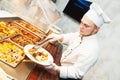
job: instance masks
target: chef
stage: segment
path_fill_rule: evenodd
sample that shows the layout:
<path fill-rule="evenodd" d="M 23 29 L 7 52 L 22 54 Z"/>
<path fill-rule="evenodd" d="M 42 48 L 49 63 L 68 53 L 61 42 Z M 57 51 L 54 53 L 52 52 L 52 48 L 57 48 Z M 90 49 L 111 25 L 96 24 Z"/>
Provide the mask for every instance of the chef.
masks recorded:
<path fill-rule="evenodd" d="M 110 20 L 107 16 L 97 4 L 93 3 L 90 6 L 90 8 L 86 14 L 85 14 L 81 20 L 80 26 L 80 30 L 79 32 L 63 34 L 60 35 L 56 34 L 52 34 L 47 37 L 50 38 L 54 38 L 51 41 L 51 42 L 58 41 L 58 42 L 67 44 L 68 46 L 67 50 L 65 50 L 62 54 L 61 61 L 61 66 L 57 66 L 55 63 L 51 63 L 49 66 L 45 66 L 45 69 L 49 71 L 50 73 L 55 75 L 59 75 L 60 79 L 61 80 L 82 80 L 82 79 L 85 74 L 96 62 L 99 56 L 99 47 L 98 42 L 96 36 L 96 34 L 99 30 L 101 26 L 105 23 L 109 23 L 110 21 Z"/>

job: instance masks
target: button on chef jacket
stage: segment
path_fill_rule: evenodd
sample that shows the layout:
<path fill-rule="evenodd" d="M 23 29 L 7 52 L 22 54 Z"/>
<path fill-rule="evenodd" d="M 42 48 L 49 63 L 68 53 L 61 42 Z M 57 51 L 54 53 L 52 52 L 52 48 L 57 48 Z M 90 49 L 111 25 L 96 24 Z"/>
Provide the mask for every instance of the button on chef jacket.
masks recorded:
<path fill-rule="evenodd" d="M 62 66 L 60 68 L 60 77 L 63 78 L 70 78 L 79 79 L 77 78 L 81 79 L 84 75 L 90 68 L 91 67 L 93 66 L 98 58 L 99 54 L 99 47 L 98 42 L 96 36 L 97 35 L 93 35 L 86 37 L 84 37 L 81 41 L 81 38 L 79 32 L 77 32 L 73 33 L 64 34 L 63 33 L 64 39 L 62 43 L 64 43 L 68 45 L 67 51 L 66 49 L 62 54 L 61 60 L 61 64 Z"/>

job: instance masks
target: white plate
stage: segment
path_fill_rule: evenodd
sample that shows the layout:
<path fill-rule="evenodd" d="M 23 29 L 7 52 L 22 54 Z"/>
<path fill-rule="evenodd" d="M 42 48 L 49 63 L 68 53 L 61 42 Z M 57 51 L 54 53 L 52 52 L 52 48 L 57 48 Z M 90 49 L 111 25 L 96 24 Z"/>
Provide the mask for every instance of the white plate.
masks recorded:
<path fill-rule="evenodd" d="M 37 60 L 29 53 L 29 49 L 33 48 L 35 45 L 29 44 L 30 45 L 27 45 L 24 47 L 24 51 L 28 58 L 32 60 L 34 62 L 41 65 L 51 65 L 49 64 L 53 62 L 53 58 L 51 54 L 46 50 L 43 48 L 39 48 L 38 51 L 41 51 L 39 52 L 44 51 L 47 53 L 48 53 L 48 60 L 47 60 L 43 62 L 41 62 Z"/>

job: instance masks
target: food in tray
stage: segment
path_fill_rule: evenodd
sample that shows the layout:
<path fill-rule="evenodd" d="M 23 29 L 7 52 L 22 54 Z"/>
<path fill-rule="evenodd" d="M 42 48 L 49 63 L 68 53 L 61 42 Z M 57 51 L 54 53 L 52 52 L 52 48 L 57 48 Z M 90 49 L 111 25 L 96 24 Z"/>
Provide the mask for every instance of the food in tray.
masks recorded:
<path fill-rule="evenodd" d="M 19 33 L 19 29 L 18 29 L 13 26 L 9 25 L 9 23 L 7 22 L 2 22 L 4 21 L 0 22 L 0 35 L 1 35 L 5 37 L 9 37 L 14 35 L 18 33 Z"/>
<path fill-rule="evenodd" d="M 21 27 L 24 27 L 31 31 L 41 35 L 45 35 L 45 33 L 43 31 L 39 30 L 28 23 L 22 20 L 16 20 L 17 23 L 21 25 L 23 26 Z"/>
<path fill-rule="evenodd" d="M 36 42 L 33 42 L 33 40 L 24 36 L 20 34 L 17 35 L 10 38 L 13 42 L 14 42 L 24 47 L 25 45 L 30 44 L 34 44 Z"/>
<path fill-rule="evenodd" d="M 0 60 L 8 64 L 13 67 L 16 67 L 21 61 L 22 60 L 24 59 L 25 55 L 23 49 L 22 49 L 16 45 L 12 43 L 9 41 L 2 41 L 4 42 L 0 42 Z"/>
<path fill-rule="evenodd" d="M 7 37 L 11 37 L 17 34 L 22 34 L 29 38 L 33 39 L 34 42 L 38 42 L 42 39 L 41 38 L 34 34 L 26 30 L 15 23 L 13 22 L 0 22 L 0 35 L 4 36 L 6 38 Z"/>
<path fill-rule="evenodd" d="M 19 33 L 27 37 L 32 39 L 34 42 L 37 42 L 41 40 L 41 38 L 29 31 L 21 27 L 17 24 L 13 22 L 12 22 L 8 24 L 12 25 L 10 26 L 15 26 L 18 30 L 19 28 Z"/>
<path fill-rule="evenodd" d="M 3 39 L 1 35 L 0 37 L 0 41 Z"/>
<path fill-rule="evenodd" d="M 34 48 L 30 48 L 32 49 L 29 49 L 30 54 L 35 58 L 33 59 L 39 60 L 37 61 L 43 62 L 47 60 L 48 60 L 48 53 L 47 52 L 43 50 L 39 51 L 35 51 L 37 50 Z"/>
<path fill-rule="evenodd" d="M 41 38 L 25 30 L 21 30 L 21 33 L 25 36 L 31 39 L 35 42 L 39 42 L 41 39 Z"/>

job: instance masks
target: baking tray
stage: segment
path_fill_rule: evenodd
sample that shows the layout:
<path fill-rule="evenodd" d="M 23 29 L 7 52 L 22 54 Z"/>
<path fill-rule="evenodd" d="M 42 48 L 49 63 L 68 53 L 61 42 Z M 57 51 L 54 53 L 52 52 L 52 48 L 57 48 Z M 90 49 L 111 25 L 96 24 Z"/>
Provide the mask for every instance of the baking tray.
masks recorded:
<path fill-rule="evenodd" d="M 9 23 L 10 22 L 0 21 L 0 34 L 3 38 L 7 38 L 12 36 L 18 33 L 19 33 L 19 29 L 9 24 Z"/>
<path fill-rule="evenodd" d="M 0 61 L 1 61 L 14 68 L 18 66 L 18 64 L 20 64 L 25 57 L 25 54 L 22 48 L 19 46 L 6 39 L 7 40 L 1 41 L 0 42 Z"/>
<path fill-rule="evenodd" d="M 27 28 L 24 28 L 14 22 L 9 23 L 11 24 L 11 25 L 16 27 L 16 29 L 19 29 L 19 33 L 31 39 L 33 39 L 34 42 L 38 42 L 42 39 L 44 39 L 40 36 L 38 36 L 32 32 L 27 30 Z"/>
<path fill-rule="evenodd" d="M 35 42 L 31 39 L 26 37 L 26 36 L 19 34 L 16 35 L 10 38 L 10 40 L 19 45 L 23 47 L 26 45 L 31 44 L 35 44 Z"/>
<path fill-rule="evenodd" d="M 0 23 L 1 21 L 10 22 L 14 22 L 18 24 L 20 26 L 34 33 L 35 34 L 36 34 L 41 37 L 46 37 L 46 34 L 48 34 L 44 32 L 38 28 L 34 26 L 29 23 L 18 17 L 4 17 L 0 18 Z M 23 24 L 24 24 L 24 25 L 23 26 Z"/>
<path fill-rule="evenodd" d="M 16 23 L 22 27 L 30 31 L 35 34 L 44 38 L 45 36 L 46 38 L 46 34 L 42 31 L 36 27 L 33 26 L 27 22 L 23 20 L 15 20 Z"/>
<path fill-rule="evenodd" d="M 15 22 L 17 20 L 22 20 L 22 19 L 15 17 L 12 17 L 8 18 L 0 18 L 0 22 L 5 22 L 9 23 L 9 25 L 13 27 L 14 25 L 14 28 L 18 29 L 21 31 L 17 31 L 19 32 L 15 34 L 10 36 L 4 37 L 6 36 L 0 35 L 1 40 L 0 38 L 0 43 L 3 44 L 1 43 L 6 42 L 18 47 L 22 50 L 23 50 L 23 47 L 28 44 L 36 44 L 44 39 L 44 38 L 39 35 L 39 36 L 35 34 L 31 31 L 26 28 L 24 28 L 20 25 Z M 23 36 L 21 37 L 25 39 L 23 40 L 31 40 L 32 42 L 33 43 L 28 43 L 22 46 L 21 44 L 14 41 L 13 39 L 17 38 L 15 37 L 20 37 L 18 36 Z M 25 53 L 24 55 L 19 62 L 13 65 L 13 64 L 6 62 L 6 60 L 4 60 L 0 59 L 0 61 L 4 62 L 5 63 L 14 68 L 18 66 L 18 64 L 20 64 L 23 60 L 25 57 Z M 10 47 L 6 45 L 6 46 L 7 47 L 3 49 L 4 50 L 4 49 L 8 49 L 7 48 L 8 47 Z M 0 56 L 2 56 L 2 54 L 0 51 Z M 0 47 L 0 48 L 4 48 L 2 47 L 4 46 Z M 8 50 L 5 50 L 6 51 Z M 7 52 L 6 53 L 7 55 Z"/>
<path fill-rule="evenodd" d="M 25 29 L 19 25 L 12 21 L 7 22 L 5 21 L 1 21 L 0 24 L 1 27 L 0 28 L 1 31 L 0 34 L 2 37 L 3 38 L 9 38 L 17 34 L 21 34 L 27 37 L 28 38 L 32 39 L 33 41 L 37 43 L 38 42 L 44 38 L 41 36 L 39 36 L 35 34 L 30 31 L 29 31 L 26 29 Z M 2 27 L 3 27 L 3 28 L 2 29 Z"/>

